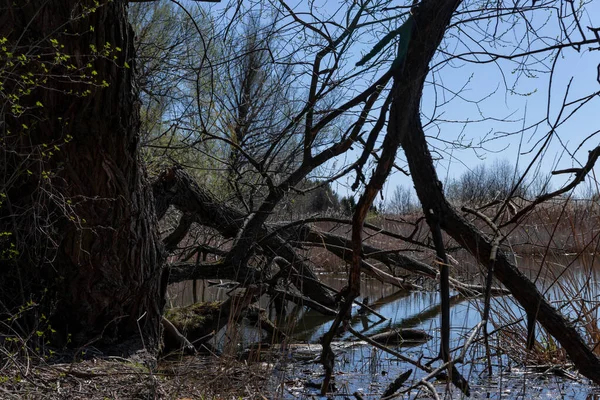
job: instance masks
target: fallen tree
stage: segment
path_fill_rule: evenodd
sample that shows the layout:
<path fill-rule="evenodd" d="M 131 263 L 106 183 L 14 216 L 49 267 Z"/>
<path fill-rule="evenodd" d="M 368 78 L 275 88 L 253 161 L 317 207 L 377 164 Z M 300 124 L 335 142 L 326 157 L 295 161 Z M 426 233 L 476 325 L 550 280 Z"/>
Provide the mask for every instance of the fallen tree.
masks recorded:
<path fill-rule="evenodd" d="M 163 217 L 171 204 L 183 214 L 177 228 L 166 240 L 171 248 L 185 237 L 193 222 L 208 226 L 217 230 L 225 237 L 234 238 L 244 233 L 245 224 L 250 217 L 231 207 L 216 201 L 209 193 L 198 186 L 191 176 L 181 169 L 174 167 L 163 172 L 154 182 L 152 186 L 159 219 Z M 329 306 L 334 303 L 333 297 L 320 285 L 312 267 L 301 257 L 297 255 L 293 248 L 278 235 L 269 235 L 261 250 L 267 252 L 271 258 L 278 256 L 284 258 L 293 268 L 290 272 L 289 277 L 296 287 L 302 291 L 305 295 L 324 305 Z M 205 275 L 206 278 L 222 278 L 226 277 L 243 282 L 255 283 L 262 272 L 247 266 L 230 263 L 223 261 L 210 265 L 216 276 Z M 268 235 L 270 230 L 265 226 L 261 226 L 257 233 L 259 237 Z M 202 265 L 194 269 L 202 270 L 206 268 Z M 257 248 L 252 248 L 253 253 L 260 250 Z M 182 275 L 178 272 L 177 276 L 178 280 Z M 229 252 L 224 260 L 231 256 Z M 179 264 L 178 269 L 183 267 Z"/>
<path fill-rule="evenodd" d="M 440 185 L 429 185 L 431 181 L 437 178 L 433 169 L 421 156 L 426 153 L 425 141 L 414 137 L 419 133 L 418 128 L 410 138 L 421 147 L 405 138 L 403 143 L 412 167 L 418 192 L 426 209 L 433 211 L 441 227 L 460 244 L 470 251 L 479 261 L 488 267 L 493 264 L 496 275 L 528 312 L 536 315 L 536 319 L 565 347 L 583 374 L 593 379 L 600 379 L 596 374 L 597 358 L 582 340 L 578 333 L 544 298 L 532 282 L 521 273 L 510 261 L 505 252 L 496 248 L 496 259 L 491 258 L 493 241 L 457 213 L 444 198 Z M 290 293 L 287 298 L 301 304 L 305 303 L 328 315 L 332 315 L 334 303 L 332 293 L 319 284 L 318 278 L 308 260 L 298 254 L 295 249 L 307 244 L 321 246 L 344 260 L 351 262 L 351 239 L 327 232 L 319 232 L 307 225 L 295 225 L 287 229 L 277 225 L 270 227 L 266 223 L 260 230 L 252 252 L 269 255 L 271 260 L 279 256 L 286 261 L 277 263 L 281 269 L 288 269 L 280 276 L 286 276 L 303 295 L 298 296 Z M 222 204 L 196 184 L 191 176 L 182 169 L 175 167 L 167 170 L 154 181 L 153 188 L 158 213 L 162 218 L 171 204 L 182 213 L 179 225 L 165 240 L 172 248 L 183 239 L 194 223 L 214 228 L 226 237 L 236 237 L 242 230 L 247 216 L 226 204 Z M 240 269 L 222 262 L 206 263 L 192 263 L 176 262 L 171 265 L 171 282 L 193 279 L 227 278 L 247 284 L 269 281 L 268 265 L 256 268 Z M 364 258 L 361 262 L 361 269 L 382 282 L 403 288 L 414 288 L 410 282 L 380 270 L 365 260 L 369 258 L 394 268 L 398 268 L 433 279 L 439 278 L 438 271 L 423 262 L 404 255 L 379 249 L 363 243 Z M 455 279 L 450 278 L 450 282 L 461 292 L 472 294 L 475 289 L 485 293 L 485 288 L 472 285 L 466 285 Z M 590 166 L 596 160 L 598 152 L 590 155 Z M 503 289 L 495 288 L 494 293 L 505 293 Z M 419 154 L 418 158 L 412 158 L 412 154 Z"/>
<path fill-rule="evenodd" d="M 596 383 L 600 383 L 600 360 L 583 340 L 576 329 L 540 292 L 534 283 L 523 274 L 515 265 L 508 254 L 494 245 L 494 241 L 456 212 L 446 199 L 440 182 L 435 171 L 418 114 L 402 116 L 411 120 L 410 129 L 403 138 L 402 145 L 407 157 L 418 195 L 424 209 L 444 230 L 473 255 L 506 286 L 528 315 L 533 315 L 549 333 L 557 339 L 582 374 Z M 600 154 L 600 146 L 590 152 L 586 165 L 578 170 L 572 182 L 567 186 L 567 190 L 578 184 L 592 168 Z M 535 206 L 529 206 L 518 214 L 518 218 L 532 210 Z M 560 194 L 564 190 L 560 190 L 544 196 L 544 200 Z M 394 118 L 401 117 L 395 114 Z"/>
<path fill-rule="evenodd" d="M 582 373 L 593 380 L 600 379 L 597 372 L 600 365 L 598 359 L 583 341 L 578 333 L 543 296 L 531 281 L 518 270 L 504 251 L 494 246 L 492 240 L 456 212 L 443 197 L 440 184 L 430 185 L 431 181 L 437 178 L 432 167 L 421 158 L 413 159 L 410 154 L 416 153 L 422 155 L 426 151 L 425 142 L 414 137 L 419 130 L 410 138 L 418 144 L 405 139 L 404 143 L 424 206 L 433 211 L 441 227 L 460 244 L 470 251 L 487 269 L 492 266 L 496 275 L 528 313 L 535 315 L 537 320 L 561 343 Z M 328 308 L 334 304 L 332 293 L 320 285 L 311 265 L 305 258 L 296 253 L 296 249 L 308 243 L 320 246 L 347 261 L 351 260 L 351 244 L 350 239 L 331 233 L 317 231 L 308 225 L 296 225 L 288 229 L 276 224 L 271 227 L 264 225 L 255 241 L 257 247 L 254 251 L 267 252 L 272 258 L 280 257 L 285 261 L 276 263 L 283 269 L 287 268 L 288 277 L 304 295 L 298 296 L 278 290 L 279 295 L 286 295 L 289 300 L 310 306 L 327 315 L 333 315 L 334 311 Z M 242 230 L 245 217 L 242 213 L 227 205 L 221 204 L 194 182 L 193 178 L 182 169 L 170 168 L 154 181 L 153 187 L 159 215 L 163 217 L 169 204 L 183 213 L 179 227 L 164 240 L 176 245 L 175 236 L 181 241 L 194 223 L 205 225 L 216 229 L 227 237 L 235 237 Z M 365 259 L 370 257 L 388 266 L 402 268 L 407 271 L 434 279 L 439 277 L 437 271 L 421 261 L 393 252 L 385 251 L 363 243 L 365 258 L 361 262 L 361 267 L 366 273 L 383 282 L 403 288 L 412 288 L 411 283 L 373 267 Z M 222 263 L 192 263 L 176 262 L 171 265 L 171 282 L 193 279 L 226 278 L 249 284 L 260 280 L 268 281 L 268 271 L 248 267 L 248 271 L 241 271 L 233 266 Z M 472 294 L 473 289 L 484 293 L 485 288 L 462 284 L 459 280 L 450 280 L 457 290 Z M 598 150 L 590 154 L 589 167 L 584 171 L 589 171 L 599 154 Z M 496 288 L 495 293 L 506 293 L 501 289 Z M 492 257 L 493 250 L 497 256 Z"/>
<path fill-rule="evenodd" d="M 334 304 L 332 293 L 320 283 L 309 260 L 297 252 L 308 244 L 324 248 L 344 261 L 350 262 L 352 253 L 350 239 L 332 233 L 319 231 L 309 225 L 300 225 L 294 224 L 287 227 L 276 223 L 271 226 L 266 223 L 259 232 L 254 252 L 262 254 L 268 253 L 271 260 L 276 260 L 279 268 L 286 270 L 278 275 L 287 277 L 305 297 L 314 301 L 327 309 Z M 170 204 L 182 213 L 177 227 L 165 239 L 166 247 L 174 251 L 195 223 L 216 229 L 226 238 L 236 237 L 243 230 L 243 223 L 247 217 L 233 207 L 219 202 L 207 191 L 201 188 L 185 170 L 175 167 L 164 171 L 153 183 L 153 190 L 159 217 L 164 217 Z M 169 281 L 172 283 L 195 279 L 229 279 L 247 284 L 269 281 L 272 262 L 265 263 L 262 269 L 249 267 L 241 268 L 224 262 L 227 251 L 203 248 L 204 251 L 214 251 L 218 253 L 222 261 L 206 263 L 176 261 L 171 263 Z M 361 263 L 362 270 L 368 275 L 384 283 L 408 290 L 421 289 L 409 280 L 393 275 L 378 268 L 366 261 L 370 258 L 387 266 L 392 270 L 398 268 L 412 274 L 437 279 L 438 271 L 420 260 L 394 252 L 386 251 L 364 243 L 365 260 Z M 482 286 L 465 284 L 454 278 L 452 282 L 457 291 L 469 295 L 476 295 L 485 292 Z M 499 288 L 494 288 L 494 293 L 499 294 L 507 292 Z"/>

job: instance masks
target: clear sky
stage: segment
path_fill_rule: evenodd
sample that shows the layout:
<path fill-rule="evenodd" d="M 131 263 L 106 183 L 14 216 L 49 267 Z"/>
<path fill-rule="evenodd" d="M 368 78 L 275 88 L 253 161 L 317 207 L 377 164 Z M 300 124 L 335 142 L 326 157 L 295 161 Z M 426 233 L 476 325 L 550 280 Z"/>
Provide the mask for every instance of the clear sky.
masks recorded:
<path fill-rule="evenodd" d="M 544 58 L 549 52 L 526 58 L 525 62 L 532 64 L 531 71 L 525 73 L 516 61 L 500 60 L 496 63 L 476 64 L 459 61 L 446 62 L 427 78 L 431 84 L 435 78 L 436 86 L 430 85 L 424 92 L 422 107 L 424 124 L 435 114 L 436 123 L 429 124 L 426 131 L 435 156 L 441 157 L 436 167 L 441 181 L 457 177 L 468 169 L 483 163 L 490 164 L 497 159 L 506 159 L 523 171 L 539 149 L 541 142 L 552 129 L 552 125 L 560 121 L 541 163 L 536 166 L 544 173 L 559 169 L 578 167 L 587 160 L 587 152 L 600 144 L 600 84 L 599 80 L 600 51 L 589 51 L 590 47 L 600 47 L 600 45 L 583 46 L 579 52 L 573 49 L 564 49 L 555 65 L 550 87 L 550 69 L 554 60 Z M 453 55 L 464 53 L 469 49 L 481 52 L 483 48 L 503 54 L 519 53 L 515 44 L 526 35 L 524 19 L 515 25 L 507 26 L 504 33 L 500 24 L 501 44 L 495 49 L 476 41 L 482 34 L 466 27 L 461 33 L 456 30 L 449 32 L 455 36 L 446 41 L 444 50 Z M 538 29 L 536 33 L 548 43 L 559 34 L 556 12 L 537 12 L 530 20 Z M 594 38 L 587 26 L 600 27 L 600 0 L 593 0 L 585 6 L 586 13 L 580 18 L 587 39 Z M 396 171 L 390 179 L 383 195 L 390 196 L 397 184 L 412 187 L 411 179 Z M 584 105 L 578 102 L 560 111 L 564 98 L 568 103 L 594 93 L 595 97 Z M 560 187 L 570 175 L 557 175 L 552 182 L 554 187 Z M 473 147 L 464 149 L 447 143 L 456 139 Z M 532 50 L 544 47 L 542 40 L 537 39 L 529 45 Z M 433 64 L 443 61 L 447 56 L 438 54 Z M 347 191 L 341 186 L 337 187 L 342 194 Z M 567 118 L 580 105 L 576 113 Z M 582 37 L 574 34 L 574 40 Z M 489 58 L 481 55 L 481 61 Z M 404 158 L 399 154 L 399 163 Z M 534 60 L 542 63 L 533 65 Z"/>
<path fill-rule="evenodd" d="M 439 75 L 444 85 L 457 92 L 464 86 L 464 100 L 456 98 L 443 107 L 446 114 L 441 118 L 448 120 L 475 120 L 485 118 L 494 118 L 494 120 L 473 124 L 469 128 L 464 124 L 444 124 L 437 133 L 435 129 L 430 130 L 430 135 L 457 137 L 463 133 L 466 141 L 472 140 L 475 145 L 484 138 L 493 139 L 482 145 L 486 150 L 455 150 L 439 164 L 439 172 L 454 176 L 472 166 L 498 158 L 519 164 L 522 171 L 540 147 L 540 142 L 552 129 L 552 124 L 563 121 L 556 130 L 540 167 L 547 172 L 552 170 L 580 166 L 587 158 L 587 151 L 599 144 L 598 137 L 591 138 L 583 147 L 577 148 L 585 139 L 600 129 L 600 98 L 596 95 L 595 99 L 586 104 L 571 118 L 566 118 L 580 103 L 566 108 L 561 114 L 563 100 L 566 95 L 567 103 L 600 91 L 600 85 L 597 68 L 600 63 L 600 52 L 589 52 L 587 45 L 578 52 L 572 48 L 563 50 L 552 75 L 552 83 L 549 87 L 552 59 L 543 60 L 543 55 L 534 57 L 542 64 L 533 65 L 530 77 L 519 71 L 519 65 L 513 61 L 503 60 L 485 65 L 463 63 L 457 68 L 444 68 Z M 521 21 L 505 35 L 506 47 L 495 50 L 510 55 L 510 45 L 523 38 L 525 22 Z M 600 26 L 600 0 L 587 5 L 588 15 L 582 18 L 583 26 Z M 551 38 L 559 33 L 551 16 L 537 35 Z M 426 115 L 431 108 L 432 91 L 425 95 L 423 110 Z M 538 39 L 529 46 L 533 50 L 544 46 Z M 536 126 L 538 122 L 544 120 L 548 115 L 548 120 Z M 592 38 L 592 33 L 588 31 L 585 36 Z M 595 15 L 595 21 L 590 21 L 590 15 Z M 567 87 L 571 79 L 569 91 L 567 96 Z M 505 135 L 511 132 L 517 133 L 510 136 Z M 533 62 L 531 57 L 525 62 Z"/>

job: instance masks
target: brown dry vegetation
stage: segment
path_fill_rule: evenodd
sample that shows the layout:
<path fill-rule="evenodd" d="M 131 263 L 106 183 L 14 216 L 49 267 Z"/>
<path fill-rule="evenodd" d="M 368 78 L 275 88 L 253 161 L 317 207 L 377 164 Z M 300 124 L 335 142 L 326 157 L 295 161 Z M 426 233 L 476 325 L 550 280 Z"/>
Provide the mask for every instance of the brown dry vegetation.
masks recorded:
<path fill-rule="evenodd" d="M 520 255 L 567 254 L 595 253 L 599 247 L 600 221 L 600 205 L 596 201 L 584 200 L 562 199 L 553 202 L 549 202 L 539 206 L 518 223 L 507 224 L 502 230 L 505 237 L 501 244 L 506 250 Z M 426 262 L 432 262 L 435 257 L 429 237 L 429 231 L 424 219 L 417 214 L 400 216 L 392 215 L 373 215 L 368 222 L 374 227 L 365 229 L 365 243 L 383 250 L 405 252 Z M 344 263 L 337 257 L 322 248 L 313 247 L 306 254 L 318 267 L 328 271 L 343 269 Z M 320 231 L 333 233 L 350 238 L 351 226 L 342 222 L 329 222 L 316 222 L 315 227 Z M 476 217 L 470 216 L 471 221 L 480 229 L 492 237 L 494 232 L 485 222 Z M 497 226 L 505 223 L 515 214 L 505 210 L 498 218 Z M 489 217 L 494 219 L 498 206 L 481 209 Z M 458 249 L 457 243 L 444 234 L 448 250 Z M 407 242 L 392 235 L 411 237 L 415 243 Z M 525 200 L 521 200 L 519 209 L 528 204 Z"/>
<path fill-rule="evenodd" d="M 8 399 L 34 398 L 57 399 L 143 399 L 217 399 L 250 398 L 262 399 L 271 397 L 269 383 L 264 377 L 270 375 L 269 366 L 259 362 L 243 363 L 231 357 L 180 357 L 160 361 L 158 365 L 150 368 L 143 362 L 113 358 L 99 358 L 71 363 L 47 364 L 43 359 L 32 356 L 13 358 L 3 355 L 3 367 L 0 371 L 0 397 Z M 506 241 L 512 250 L 520 254 L 541 254 L 539 266 L 556 278 L 569 268 L 553 268 L 554 256 L 566 253 L 586 253 L 580 257 L 588 272 L 588 279 L 557 279 L 554 287 L 566 299 L 574 299 L 562 306 L 581 310 L 574 318 L 587 343 L 600 343 L 596 306 L 594 306 L 595 288 L 590 282 L 595 282 L 594 257 L 597 245 L 597 224 L 600 208 L 596 202 L 560 201 L 539 207 L 513 230 Z M 527 333 L 522 315 L 516 314 L 504 297 L 494 300 L 492 322 L 497 330 L 497 338 L 494 342 L 494 353 L 505 353 L 518 363 L 558 368 L 564 373 L 570 365 L 564 349 L 543 330 L 533 349 L 528 351 L 525 347 Z M 365 243 L 384 250 L 406 252 L 433 265 L 434 254 L 428 246 L 428 228 L 416 214 L 401 217 L 374 215 L 367 222 L 381 229 L 366 228 Z M 305 254 L 321 269 L 329 271 L 344 270 L 344 262 L 328 251 L 318 247 L 308 247 Z M 315 222 L 318 230 L 348 237 L 350 226 L 341 222 Z M 395 238 L 393 234 L 412 237 L 415 241 L 424 242 L 421 246 Z M 454 272 L 475 279 L 480 277 L 455 268 Z M 480 228 L 488 229 L 484 222 L 474 220 Z M 446 238 L 449 250 L 454 245 L 450 239 Z M 405 275 L 406 271 L 391 271 L 398 275 Z M 600 347 L 596 346 L 593 351 L 600 355 Z"/>
<path fill-rule="evenodd" d="M 546 296 L 562 310 L 581 334 L 584 341 L 589 344 L 595 354 L 600 355 L 600 330 L 598 320 L 598 273 L 596 256 L 600 242 L 598 236 L 600 229 L 600 205 L 594 200 L 559 199 L 539 206 L 517 223 L 508 223 L 518 210 L 530 204 L 524 200 L 518 201 L 516 207 L 497 216 L 499 204 L 478 209 L 500 226 L 505 225 L 501 230 L 505 237 L 501 244 L 504 249 L 518 257 L 521 271 L 539 284 Z M 566 352 L 554 338 L 538 326 L 537 338 L 532 349 L 526 349 L 527 335 L 526 316 L 510 296 L 493 299 L 491 320 L 496 330 L 498 343 L 497 351 L 509 355 L 513 361 L 527 365 L 570 365 Z M 380 229 L 366 229 L 365 243 L 387 251 L 409 252 L 411 256 L 434 266 L 435 255 L 430 246 L 427 227 L 424 220 L 414 214 L 401 216 L 380 215 L 373 216 L 369 222 Z M 481 284 L 485 273 L 464 251 L 452 252 L 453 248 L 459 249 L 456 242 L 444 235 L 447 247 L 453 256 L 453 275 L 474 284 Z M 317 265 L 328 271 L 344 269 L 345 264 L 326 250 L 319 248 L 312 248 L 306 253 Z M 350 227 L 341 223 L 321 222 L 316 224 L 318 229 L 348 237 Z M 487 223 L 478 217 L 470 215 L 469 219 L 480 229 L 492 237 L 494 233 Z M 411 238 L 423 244 L 419 245 L 396 238 L 394 234 Z M 396 275 L 406 275 L 406 270 L 387 270 Z M 386 265 L 373 261 L 376 266 L 386 270 Z"/>
<path fill-rule="evenodd" d="M 209 357 L 184 357 L 172 360 L 163 360 L 154 368 L 150 368 L 142 362 L 136 362 L 132 359 L 108 358 L 96 358 L 71 363 L 47 364 L 43 362 L 8 361 L 0 371 L 0 399 L 103 399 L 175 399 L 179 400 L 192 399 L 268 399 L 266 388 L 268 372 L 263 364 L 248 365 L 232 359 Z"/>

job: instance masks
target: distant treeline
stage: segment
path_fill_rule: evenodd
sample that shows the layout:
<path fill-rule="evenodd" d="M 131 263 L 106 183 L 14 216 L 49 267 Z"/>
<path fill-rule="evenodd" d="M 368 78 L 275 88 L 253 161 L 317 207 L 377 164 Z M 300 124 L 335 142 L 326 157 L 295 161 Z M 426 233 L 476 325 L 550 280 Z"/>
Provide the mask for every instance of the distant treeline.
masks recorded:
<path fill-rule="evenodd" d="M 481 164 L 465 172 L 457 178 L 451 179 L 444 184 L 445 193 L 449 201 L 458 205 L 480 205 L 489 203 L 495 200 L 504 199 L 511 197 L 530 199 L 552 190 L 550 179 L 551 175 L 536 174 L 533 179 L 521 179 L 521 173 L 507 160 L 498 160 L 490 165 Z M 420 207 L 412 189 L 403 186 L 397 186 L 387 201 L 385 211 L 392 214 L 407 214 L 417 211 Z"/>

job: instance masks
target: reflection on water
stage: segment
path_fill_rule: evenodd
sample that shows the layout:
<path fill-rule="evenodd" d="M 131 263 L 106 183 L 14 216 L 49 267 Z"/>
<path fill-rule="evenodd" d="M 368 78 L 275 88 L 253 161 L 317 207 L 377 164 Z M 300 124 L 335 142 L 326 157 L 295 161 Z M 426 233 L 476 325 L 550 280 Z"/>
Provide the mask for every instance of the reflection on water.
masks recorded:
<path fill-rule="evenodd" d="M 361 283 L 361 296 L 369 298 L 369 306 L 384 316 L 386 321 L 373 314 L 358 315 L 358 306 L 353 311 L 352 327 L 367 336 L 393 328 L 416 328 L 425 330 L 433 336 L 432 340 L 418 346 L 395 348 L 405 356 L 425 363 L 437 356 L 439 349 L 439 294 L 435 292 L 412 292 L 400 291 L 371 279 L 364 278 Z M 516 366 L 504 355 L 493 355 L 493 377 L 489 378 L 485 370 L 485 353 L 481 342 L 477 342 L 467 351 L 466 363 L 459 366 L 459 370 L 468 379 L 472 389 L 472 398 L 552 398 L 599 399 L 598 391 L 586 383 L 573 381 L 551 375 L 544 376 Z M 332 319 L 306 308 L 288 304 L 285 329 L 294 344 L 313 344 L 309 346 L 289 346 L 273 367 L 274 398 L 316 398 L 317 387 L 321 380 L 321 365 L 315 362 L 321 351 L 318 341 L 331 325 Z M 389 383 L 402 373 L 414 367 L 363 342 L 349 346 L 350 341 L 358 342 L 351 334 L 345 333 L 336 339 L 336 383 L 339 394 L 346 393 L 350 399 L 356 390 L 366 398 L 379 398 Z M 586 301 L 590 308 L 597 302 L 599 279 L 598 269 L 590 267 L 594 262 L 575 262 L 572 257 L 559 260 L 518 259 L 518 265 L 554 303 L 562 307 L 562 312 L 568 317 L 578 317 L 576 304 L 565 304 L 565 296 L 578 296 Z M 483 299 L 467 299 L 456 294 L 451 298 L 451 348 L 460 350 L 473 329 L 481 320 Z M 515 321 L 524 316 L 523 312 L 510 296 L 494 297 L 495 318 Z M 210 285 L 206 282 L 199 282 L 196 295 L 199 300 L 224 300 L 229 289 L 220 284 Z M 192 283 L 186 282 L 170 288 L 172 305 L 183 305 L 192 303 Z M 325 284 L 339 289 L 346 284 L 346 275 L 328 273 L 319 275 Z M 417 369 L 405 384 L 409 386 L 418 382 L 425 374 Z M 460 398 L 462 394 L 455 389 L 437 385 L 438 392 L 449 391 L 451 398 Z M 431 397 L 425 390 L 419 393 L 417 388 L 409 396 Z M 477 267 L 470 266 L 465 274 L 477 274 Z M 262 298 L 261 307 L 269 308 L 268 298 Z"/>
<path fill-rule="evenodd" d="M 227 285 L 228 281 L 198 280 L 196 284 L 196 298 L 198 302 L 211 301 L 219 301 L 226 300 L 231 289 Z M 194 281 L 185 281 L 169 286 L 168 294 L 168 307 L 179 307 L 195 303 L 193 290 L 194 286 Z"/>

